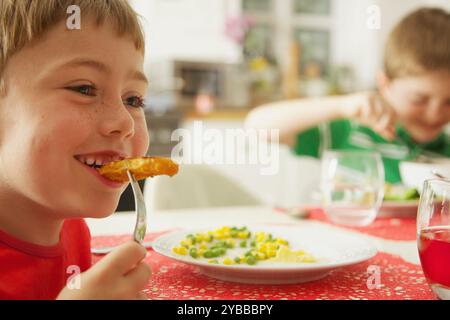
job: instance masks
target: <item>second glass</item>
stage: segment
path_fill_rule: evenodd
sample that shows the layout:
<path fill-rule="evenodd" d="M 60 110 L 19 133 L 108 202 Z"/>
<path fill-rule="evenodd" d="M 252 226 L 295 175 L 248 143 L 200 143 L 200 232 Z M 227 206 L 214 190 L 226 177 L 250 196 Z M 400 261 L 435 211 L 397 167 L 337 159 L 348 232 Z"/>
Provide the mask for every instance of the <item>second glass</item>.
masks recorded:
<path fill-rule="evenodd" d="M 356 226 L 364 226 L 373 222 L 382 203 L 384 190 L 384 170 L 382 161 L 379 153 L 359 151 L 325 151 L 322 160 L 321 186 L 322 188 L 324 209 L 331 221 L 340 224 Z"/>
<path fill-rule="evenodd" d="M 425 181 L 420 200 L 417 219 L 418 243 L 419 256 L 424 274 L 431 288 L 438 298 L 445 300 L 450 300 L 450 181 L 434 179 Z"/>

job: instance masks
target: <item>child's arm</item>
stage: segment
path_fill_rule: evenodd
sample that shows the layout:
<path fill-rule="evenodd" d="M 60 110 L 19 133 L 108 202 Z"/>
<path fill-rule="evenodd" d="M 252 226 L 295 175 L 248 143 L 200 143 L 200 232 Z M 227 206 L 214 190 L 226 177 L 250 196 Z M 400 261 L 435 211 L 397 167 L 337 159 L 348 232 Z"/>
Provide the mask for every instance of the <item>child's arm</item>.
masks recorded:
<path fill-rule="evenodd" d="M 146 249 L 135 242 L 131 241 L 122 245 L 109 254 L 87 271 L 81 274 L 80 289 L 74 289 L 64 288 L 56 298 L 64 300 L 70 299 L 89 300 L 106 300 L 129 299 L 141 299 L 146 297 L 141 291 L 148 282 L 151 274 L 150 268 L 143 260 L 146 255 Z"/>
<path fill-rule="evenodd" d="M 321 123 L 343 118 L 353 119 L 371 128 L 387 139 L 393 139 L 395 135 L 395 115 L 392 109 L 377 93 L 367 92 L 348 95 L 327 97 L 276 102 L 256 108 L 250 112 L 246 119 L 246 127 L 261 129 L 280 129 L 280 143 L 293 145 L 298 134 Z"/>

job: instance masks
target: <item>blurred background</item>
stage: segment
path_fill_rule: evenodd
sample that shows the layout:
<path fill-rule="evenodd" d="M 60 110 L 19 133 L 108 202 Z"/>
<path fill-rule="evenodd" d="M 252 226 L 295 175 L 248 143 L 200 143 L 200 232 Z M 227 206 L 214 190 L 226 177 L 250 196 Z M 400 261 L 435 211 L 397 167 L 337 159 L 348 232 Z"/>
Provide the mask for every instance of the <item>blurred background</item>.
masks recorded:
<path fill-rule="evenodd" d="M 200 0 L 133 0 L 132 5 L 141 16 L 146 36 L 146 52 L 145 71 L 150 81 L 146 112 L 151 142 L 149 155 L 169 156 L 177 141 L 171 141 L 171 133 L 178 128 L 193 130 L 193 122 L 201 120 L 205 129 L 210 128 L 221 130 L 243 127 L 243 122 L 248 111 L 261 104 L 282 99 L 340 94 L 367 89 L 374 89 L 377 71 L 381 68 L 384 42 L 393 25 L 409 12 L 423 6 L 441 7 L 450 10 L 450 0 Z M 318 161 L 314 159 L 294 157 L 286 147 L 280 147 L 280 172 L 273 176 L 260 176 L 258 166 L 242 165 L 217 165 L 215 169 L 247 190 L 263 203 L 285 207 L 303 202 L 311 202 L 311 188 L 317 186 Z M 131 210 L 133 206 L 131 194 L 126 191 L 118 210 Z M 380 24 L 370 24 L 370 18 L 379 14 Z"/>

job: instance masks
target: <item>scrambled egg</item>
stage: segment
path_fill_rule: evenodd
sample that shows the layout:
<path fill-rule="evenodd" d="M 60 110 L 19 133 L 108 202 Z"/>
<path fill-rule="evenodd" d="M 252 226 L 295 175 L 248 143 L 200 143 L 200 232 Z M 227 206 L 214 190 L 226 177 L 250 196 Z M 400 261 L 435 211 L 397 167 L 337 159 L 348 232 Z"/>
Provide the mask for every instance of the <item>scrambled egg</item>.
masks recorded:
<path fill-rule="evenodd" d="M 290 249 L 286 246 L 281 246 L 278 250 L 276 256 L 268 260 L 274 262 L 293 263 L 297 263 L 316 262 L 317 260 L 311 255 L 302 250 L 295 251 Z"/>

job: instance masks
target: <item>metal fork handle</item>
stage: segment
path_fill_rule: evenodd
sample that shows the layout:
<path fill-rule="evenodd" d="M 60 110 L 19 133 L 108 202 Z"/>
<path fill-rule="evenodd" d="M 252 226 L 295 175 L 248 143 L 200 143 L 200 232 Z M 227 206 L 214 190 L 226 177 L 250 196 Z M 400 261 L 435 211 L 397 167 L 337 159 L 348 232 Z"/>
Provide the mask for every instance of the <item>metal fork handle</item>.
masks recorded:
<path fill-rule="evenodd" d="M 136 222 L 133 234 L 133 240 L 141 244 L 143 243 L 145 237 L 147 225 L 147 219 L 145 203 L 143 195 L 139 185 L 133 174 L 127 169 L 127 174 L 132 188 L 135 200 Z"/>

